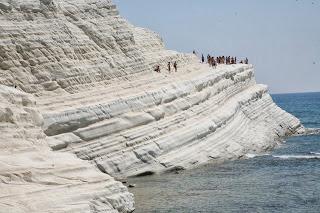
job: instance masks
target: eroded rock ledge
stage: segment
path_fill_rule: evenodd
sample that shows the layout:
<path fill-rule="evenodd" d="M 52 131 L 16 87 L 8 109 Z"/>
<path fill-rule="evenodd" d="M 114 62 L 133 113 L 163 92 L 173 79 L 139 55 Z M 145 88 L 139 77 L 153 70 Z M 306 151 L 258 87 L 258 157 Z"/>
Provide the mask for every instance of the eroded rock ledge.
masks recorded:
<path fill-rule="evenodd" d="M 266 86 L 255 84 L 253 65 L 219 65 L 217 69 L 210 68 L 205 64 L 200 64 L 195 55 L 166 50 L 160 37 L 153 32 L 133 26 L 121 17 L 110 0 L 0 0 L 0 7 L 0 155 L 0 211 L 9 212 L 131 212 L 134 208 L 133 197 L 122 184 L 114 180 L 111 176 L 120 178 L 190 168 L 209 162 L 239 158 L 249 152 L 260 152 L 273 148 L 284 137 L 305 131 L 299 120 L 276 106 L 268 93 Z M 165 69 L 167 61 L 178 61 L 178 73 L 168 74 Z M 163 69 L 161 74 L 153 72 L 153 66 L 159 63 Z"/>
<path fill-rule="evenodd" d="M 80 160 L 74 155 L 67 153 L 52 152 L 47 144 L 45 136 L 41 128 L 43 121 L 42 117 L 35 108 L 35 101 L 30 95 L 5 86 L 0 86 L 0 127 L 1 131 L 0 138 L 0 186 L 1 190 L 0 201 L 0 212 L 115 212 L 129 212 L 134 209 L 133 202 L 133 197 L 121 183 L 116 181 L 108 175 L 102 173 L 88 162 Z"/>

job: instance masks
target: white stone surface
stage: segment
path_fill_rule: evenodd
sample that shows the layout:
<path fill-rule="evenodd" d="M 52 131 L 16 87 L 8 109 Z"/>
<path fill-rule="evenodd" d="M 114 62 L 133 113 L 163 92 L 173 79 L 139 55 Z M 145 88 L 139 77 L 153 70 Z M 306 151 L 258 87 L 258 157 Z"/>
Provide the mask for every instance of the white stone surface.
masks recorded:
<path fill-rule="evenodd" d="M 255 84 L 253 65 L 219 65 L 217 69 L 212 69 L 206 64 L 200 64 L 197 56 L 166 50 L 160 37 L 151 31 L 133 26 L 121 17 L 112 2 L 107 0 L 0 0 L 0 108 L 0 123 L 1 127 L 0 144 L 0 212 L 128 212 L 133 210 L 133 197 L 122 184 L 113 180 L 109 175 L 120 178 L 137 175 L 186 168 L 192 168 L 208 162 L 215 162 L 242 157 L 247 153 L 260 152 L 271 149 L 286 136 L 305 131 L 297 119 L 276 106 L 267 92 L 266 86 Z M 178 61 L 178 72 L 168 73 L 166 66 L 168 61 Z M 161 73 L 154 73 L 153 69 L 156 64 L 161 64 Z"/>
<path fill-rule="evenodd" d="M 42 117 L 35 108 L 35 101 L 31 96 L 15 89 L 0 85 L 0 127 L 1 131 L 0 138 L 0 212 L 6 213 L 15 212 L 116 212 L 127 212 L 133 210 L 133 197 L 121 183 L 116 181 L 108 175 L 102 173 L 90 163 L 79 159 L 74 155 L 70 153 L 66 153 L 52 152 L 46 142 L 46 137 L 41 128 L 42 122 Z"/>

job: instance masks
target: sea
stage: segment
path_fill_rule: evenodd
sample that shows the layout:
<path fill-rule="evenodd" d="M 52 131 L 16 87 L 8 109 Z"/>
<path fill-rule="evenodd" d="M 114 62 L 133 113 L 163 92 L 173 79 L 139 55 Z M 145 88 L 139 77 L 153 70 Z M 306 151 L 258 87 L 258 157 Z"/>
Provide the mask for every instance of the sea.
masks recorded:
<path fill-rule="evenodd" d="M 136 186 L 129 190 L 135 195 L 136 213 L 169 212 L 191 213 L 196 212 L 247 212 L 260 213 L 278 212 L 284 213 L 301 212 L 320 213 L 320 134 L 287 138 L 285 143 L 270 153 L 258 155 L 249 154 L 247 159 L 233 161 L 224 163 L 220 165 L 206 165 L 194 170 L 184 171 L 178 174 L 163 174 L 129 179 L 130 183 Z M 320 93 L 302 93 L 300 94 L 282 94 L 272 95 L 273 99 L 280 107 L 298 117 L 307 128 L 320 128 Z"/>

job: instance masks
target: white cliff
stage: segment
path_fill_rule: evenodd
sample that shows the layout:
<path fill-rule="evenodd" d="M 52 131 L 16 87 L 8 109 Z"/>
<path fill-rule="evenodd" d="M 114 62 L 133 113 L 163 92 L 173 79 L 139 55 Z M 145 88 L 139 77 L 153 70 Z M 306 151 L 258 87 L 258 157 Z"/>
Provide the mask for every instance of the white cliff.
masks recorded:
<path fill-rule="evenodd" d="M 115 6 L 108 0 L 0 0 L 0 123 L 1 127 L 0 144 L 0 212 L 129 212 L 133 210 L 133 197 L 121 183 L 115 181 L 111 176 L 119 178 L 194 167 L 206 163 L 239 158 L 250 152 L 260 152 L 271 149 L 287 136 L 304 131 L 298 119 L 287 113 L 274 104 L 265 86 L 255 83 L 253 65 L 219 65 L 216 70 L 200 63 L 194 55 L 183 54 L 165 49 L 160 37 L 154 33 L 131 25 L 119 15 Z M 165 68 L 168 61 L 178 61 L 178 72 L 168 74 Z M 162 73 L 152 72 L 156 63 L 161 65 Z"/>
<path fill-rule="evenodd" d="M 133 210 L 133 197 L 121 183 L 116 181 L 108 175 L 102 173 L 96 168 L 89 163 L 79 159 L 74 155 L 67 153 L 52 152 L 46 141 L 46 137 L 41 128 L 43 121 L 42 117 L 35 108 L 35 101 L 30 95 L 5 86 L 0 86 L 0 127 L 1 131 L 0 138 L 0 186 L 1 190 L 0 197 L 0 212 L 6 213 L 31 212 L 116 212 L 127 212 Z"/>

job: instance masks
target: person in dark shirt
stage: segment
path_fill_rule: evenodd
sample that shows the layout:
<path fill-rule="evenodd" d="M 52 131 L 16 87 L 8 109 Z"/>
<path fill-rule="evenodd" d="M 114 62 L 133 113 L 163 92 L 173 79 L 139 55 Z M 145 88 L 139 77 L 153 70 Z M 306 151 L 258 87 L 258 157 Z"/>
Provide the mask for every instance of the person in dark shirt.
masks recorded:
<path fill-rule="evenodd" d="M 177 71 L 177 62 L 175 61 L 173 65 L 173 66 L 175 70 L 176 73 Z"/>
<path fill-rule="evenodd" d="M 157 65 L 154 70 L 156 72 L 160 73 L 160 67 L 161 66 Z"/>
<path fill-rule="evenodd" d="M 169 63 L 167 64 L 169 73 L 171 73 L 171 62 L 167 62 Z"/>

